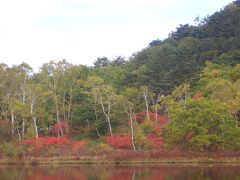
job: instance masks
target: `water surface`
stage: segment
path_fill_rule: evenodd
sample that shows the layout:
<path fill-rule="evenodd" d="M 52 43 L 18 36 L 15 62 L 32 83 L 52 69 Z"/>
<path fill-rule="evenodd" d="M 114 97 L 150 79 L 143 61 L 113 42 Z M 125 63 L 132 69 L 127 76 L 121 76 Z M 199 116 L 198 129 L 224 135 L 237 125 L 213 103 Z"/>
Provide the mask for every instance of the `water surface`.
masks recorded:
<path fill-rule="evenodd" d="M 200 164 L 196 165 L 174 164 L 163 164 L 159 165 L 128 165 L 124 166 L 120 165 L 71 165 L 45 166 L 15 166 L 11 165 L 7 166 L 0 166 L 0 179 L 3 180 L 70 180 L 176 180 L 174 179 L 185 180 L 192 179 L 197 180 L 201 180 L 205 179 L 210 180 L 235 180 L 240 179 L 240 165 L 232 164 L 220 164 L 214 165 Z"/>

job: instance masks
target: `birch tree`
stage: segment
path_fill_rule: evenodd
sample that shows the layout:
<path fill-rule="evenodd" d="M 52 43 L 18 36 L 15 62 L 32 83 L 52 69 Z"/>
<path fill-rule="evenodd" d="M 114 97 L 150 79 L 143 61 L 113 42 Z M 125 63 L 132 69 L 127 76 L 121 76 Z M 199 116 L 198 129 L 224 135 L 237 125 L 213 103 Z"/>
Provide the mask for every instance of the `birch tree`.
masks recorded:
<path fill-rule="evenodd" d="M 41 67 L 41 72 L 42 76 L 45 81 L 47 86 L 51 92 L 53 101 L 55 108 L 56 120 L 60 125 L 60 98 L 58 94 L 59 83 L 61 75 L 62 72 L 60 68 L 57 68 L 58 64 L 53 61 L 49 62 L 51 63 L 44 64 L 42 68 Z M 63 130 L 61 126 L 60 127 L 60 132 L 58 132 L 58 137 L 61 133 L 61 136 L 63 136 Z"/>
<path fill-rule="evenodd" d="M 135 127 L 137 126 L 137 122 L 134 119 L 134 118 L 136 114 L 136 103 L 138 99 L 138 90 L 135 88 L 126 88 L 126 89 L 123 94 L 125 98 L 124 97 L 124 102 L 125 112 L 126 112 L 128 116 L 130 121 L 129 124 L 130 129 L 131 133 L 131 143 L 134 151 L 136 152 L 135 137 Z"/>
<path fill-rule="evenodd" d="M 94 104 L 97 105 L 99 105 L 103 114 L 108 125 L 109 132 L 112 137 L 113 132 L 112 130 L 111 119 L 113 112 L 113 110 L 112 112 L 114 106 L 118 101 L 119 96 L 114 92 L 112 87 L 109 85 L 104 84 L 103 80 L 101 78 L 91 77 L 88 80 L 91 87 L 92 95 L 95 102 Z M 94 107 L 95 109 L 95 116 L 96 114 L 96 107 Z"/>

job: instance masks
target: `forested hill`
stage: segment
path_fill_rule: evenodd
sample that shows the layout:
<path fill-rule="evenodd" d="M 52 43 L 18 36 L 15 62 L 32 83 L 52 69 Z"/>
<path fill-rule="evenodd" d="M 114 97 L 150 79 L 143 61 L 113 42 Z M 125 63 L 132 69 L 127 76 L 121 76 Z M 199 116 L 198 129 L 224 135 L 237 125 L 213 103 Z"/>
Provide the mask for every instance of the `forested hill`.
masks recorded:
<path fill-rule="evenodd" d="M 196 18 L 196 25 L 188 25 L 190 24 L 181 25 L 166 39 L 162 41 L 158 40 L 152 41 L 149 46 L 141 51 L 134 54 L 129 63 L 126 64 L 126 77 L 124 80 L 124 84 L 134 86 L 145 85 L 152 88 L 153 91 L 160 91 L 169 92 L 178 85 L 184 82 L 189 82 L 193 83 L 199 75 L 200 70 L 204 67 L 206 61 L 210 61 L 221 64 L 234 65 L 240 62 L 240 0 L 237 0 L 219 11 L 208 17 L 202 19 Z"/>
<path fill-rule="evenodd" d="M 94 63 L 94 68 L 82 65 L 74 65 L 64 60 L 57 62 L 53 61 L 43 64 L 38 73 L 34 73 L 32 69 L 28 64 L 24 63 L 10 67 L 0 63 L 0 158 L 6 156 L 12 157 L 35 156 L 64 156 L 68 157 L 81 155 L 89 157 L 94 156 L 99 152 L 112 159 L 110 154 L 114 154 L 119 149 L 123 149 L 144 152 L 159 151 L 166 150 L 180 146 L 181 148 L 199 151 L 240 151 L 240 0 L 237 0 L 211 16 L 201 19 L 196 17 L 196 25 L 181 25 L 163 41 L 157 40 L 152 41 L 146 48 L 132 55 L 128 62 L 124 57 L 119 56 L 111 60 L 106 57 L 99 57 Z M 117 159 L 122 156 L 128 159 L 129 155 L 116 154 Z"/>

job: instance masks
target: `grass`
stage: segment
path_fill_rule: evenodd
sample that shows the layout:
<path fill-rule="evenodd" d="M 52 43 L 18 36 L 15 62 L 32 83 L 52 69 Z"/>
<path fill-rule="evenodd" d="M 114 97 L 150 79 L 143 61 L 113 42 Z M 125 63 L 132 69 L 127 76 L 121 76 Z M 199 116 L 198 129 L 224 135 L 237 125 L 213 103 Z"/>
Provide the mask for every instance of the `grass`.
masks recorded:
<path fill-rule="evenodd" d="M 182 158 L 162 159 L 150 159 L 130 160 L 117 160 L 97 159 L 99 160 L 93 159 L 79 159 L 72 157 L 60 157 L 62 158 L 56 157 L 47 158 L 37 157 L 31 157 L 27 158 L 18 159 L 12 158 L 5 158 L 0 160 L 0 164 L 5 165 L 12 165 L 19 164 L 30 165 L 51 164 L 117 164 L 122 165 L 127 164 L 131 165 L 132 164 L 160 164 L 165 163 L 163 164 L 169 163 L 167 164 L 180 163 L 178 164 L 186 163 L 190 164 L 205 163 L 209 164 L 222 163 L 240 163 L 240 158 L 233 157 L 233 158 L 205 158 L 207 157 L 201 158 Z"/>
<path fill-rule="evenodd" d="M 170 151 L 169 150 L 151 151 L 138 151 L 137 153 L 132 150 L 125 150 L 115 149 L 117 150 L 105 151 L 98 151 L 97 153 L 94 151 L 89 151 L 79 152 L 76 154 L 67 154 L 49 155 L 46 157 L 42 155 L 34 156 L 26 154 L 24 155 L 26 156 L 10 158 L 12 157 L 0 157 L 0 164 L 24 164 L 28 165 L 49 164 L 111 164 L 123 164 L 121 165 L 130 164 L 155 164 L 170 163 L 168 164 L 177 163 L 186 163 L 190 164 L 203 163 L 211 164 L 216 163 L 240 163 L 240 152 L 210 152 L 206 153 L 187 151 L 174 150 Z"/>

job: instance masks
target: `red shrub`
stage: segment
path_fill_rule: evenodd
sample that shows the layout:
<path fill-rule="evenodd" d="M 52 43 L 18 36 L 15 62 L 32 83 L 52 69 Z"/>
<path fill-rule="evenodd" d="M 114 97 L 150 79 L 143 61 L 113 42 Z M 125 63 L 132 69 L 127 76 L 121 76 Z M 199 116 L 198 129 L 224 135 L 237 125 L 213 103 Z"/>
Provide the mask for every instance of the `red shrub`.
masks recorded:
<path fill-rule="evenodd" d="M 36 139 L 30 139 L 28 140 L 22 140 L 23 145 L 27 145 L 36 146 L 37 142 Z"/>
<path fill-rule="evenodd" d="M 194 94 L 192 98 L 193 99 L 199 99 L 204 97 L 204 94 L 202 92 L 198 92 Z"/>
<path fill-rule="evenodd" d="M 131 138 L 129 134 L 122 135 L 116 134 L 115 134 L 111 136 L 107 136 L 106 138 L 106 142 L 110 145 L 116 148 L 127 148 L 131 147 Z"/>
<path fill-rule="evenodd" d="M 72 149 L 73 151 L 77 151 L 84 148 L 86 146 L 86 142 L 83 140 L 79 140 L 81 141 L 74 141 L 72 144 Z"/>
<path fill-rule="evenodd" d="M 137 120 L 137 122 L 141 123 L 145 121 L 147 116 L 147 113 L 145 112 L 140 112 L 134 115 L 136 116 L 132 117 Z M 157 114 L 157 123 L 161 125 L 165 125 L 163 124 L 167 123 L 168 119 L 168 117 L 166 116 Z M 156 113 L 151 112 L 149 111 L 150 120 L 155 121 L 156 121 Z"/>
<path fill-rule="evenodd" d="M 157 132 L 161 131 L 161 126 L 159 125 L 154 125 L 153 127 L 154 131 L 159 131 Z"/>
<path fill-rule="evenodd" d="M 157 135 L 153 134 L 146 134 L 146 136 L 150 142 L 148 142 L 154 146 L 159 146 L 163 144 L 163 142 L 162 137 L 158 137 Z"/>
<path fill-rule="evenodd" d="M 149 112 L 149 115 L 150 119 L 147 119 L 147 113 L 145 112 L 140 112 L 135 115 L 137 122 L 141 123 L 141 126 L 144 130 L 144 134 L 145 132 L 146 139 L 142 140 L 141 143 L 143 145 L 149 145 L 154 147 L 158 147 L 162 145 L 163 144 L 163 140 L 161 134 L 161 127 L 167 123 L 168 121 L 168 116 L 162 115 L 157 114 L 153 112 Z M 157 125 L 156 123 L 157 120 Z"/>
<path fill-rule="evenodd" d="M 168 116 L 160 115 L 159 116 L 158 114 L 157 119 L 158 124 L 162 125 L 166 124 L 168 120 Z"/>
<path fill-rule="evenodd" d="M 133 116 L 134 120 L 135 118 L 137 122 L 141 123 L 145 120 L 146 116 L 146 112 L 140 112 L 136 114 Z"/>
<path fill-rule="evenodd" d="M 67 138 L 65 137 L 58 137 L 60 138 L 56 137 L 48 137 L 44 139 L 43 144 L 46 145 L 53 145 L 58 144 L 62 145 L 66 143 L 67 142 Z"/>
<path fill-rule="evenodd" d="M 191 132 L 189 132 L 185 134 L 185 138 L 183 138 L 187 141 L 191 140 L 193 136 L 193 133 Z"/>
<path fill-rule="evenodd" d="M 63 133 L 67 133 L 67 132 L 69 128 L 69 126 L 67 122 L 66 121 L 62 121 L 58 123 L 57 123 L 53 126 L 51 127 L 50 132 L 54 134 L 58 134 L 59 133 L 61 128 L 62 128 L 63 132 Z"/>
<path fill-rule="evenodd" d="M 37 149 L 41 149 L 42 147 L 58 145 L 62 145 L 60 146 L 66 145 L 70 142 L 69 141 L 66 137 L 41 137 L 37 139 L 22 140 L 23 145 L 30 146 L 32 146 L 36 148 Z"/>

